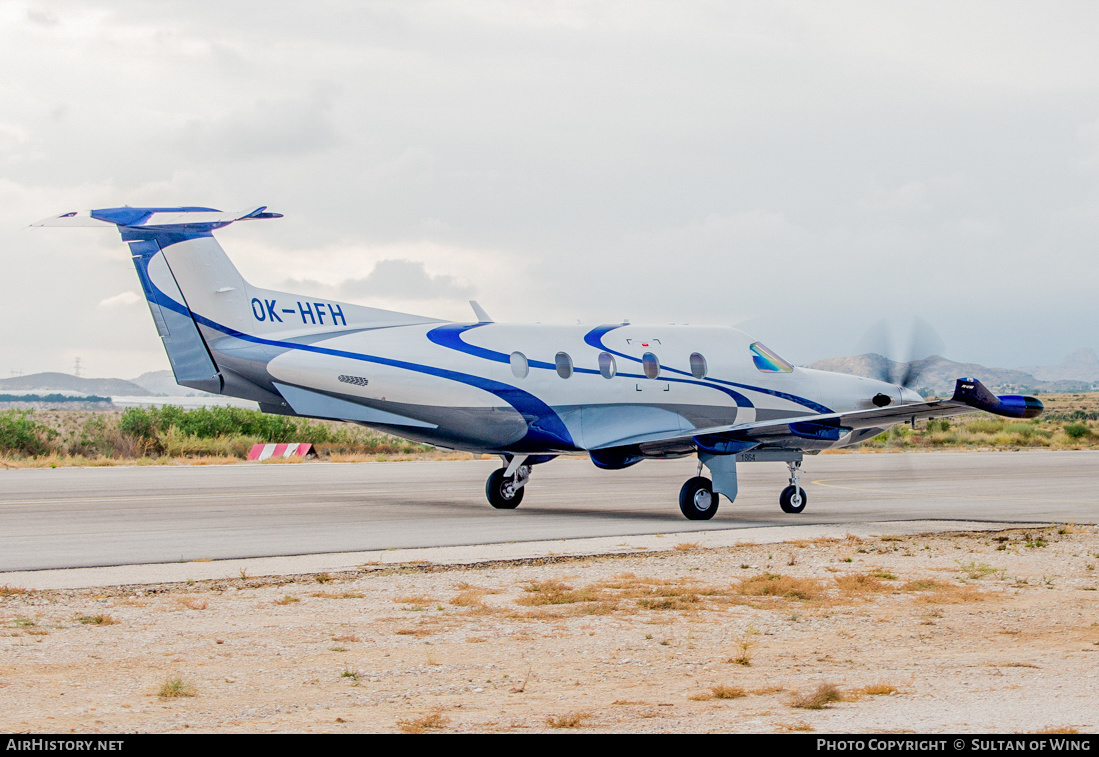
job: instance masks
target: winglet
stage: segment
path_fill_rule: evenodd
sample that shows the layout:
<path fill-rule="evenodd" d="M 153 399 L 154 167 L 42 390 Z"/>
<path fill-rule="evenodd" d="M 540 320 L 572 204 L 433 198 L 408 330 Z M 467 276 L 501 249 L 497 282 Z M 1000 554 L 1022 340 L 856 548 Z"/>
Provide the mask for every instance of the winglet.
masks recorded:
<path fill-rule="evenodd" d="M 478 319 L 478 323 L 494 323 L 494 321 L 480 305 L 474 300 L 470 300 L 469 303 Z"/>

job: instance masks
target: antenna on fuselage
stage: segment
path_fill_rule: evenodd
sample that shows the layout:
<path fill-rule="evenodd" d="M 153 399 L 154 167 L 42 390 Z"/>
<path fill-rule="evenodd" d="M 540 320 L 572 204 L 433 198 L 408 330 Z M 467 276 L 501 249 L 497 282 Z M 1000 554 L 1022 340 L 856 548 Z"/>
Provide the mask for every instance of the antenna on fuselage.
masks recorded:
<path fill-rule="evenodd" d="M 470 300 L 469 303 L 473 310 L 475 315 L 478 319 L 478 323 L 494 323 L 494 321 L 480 305 L 474 300 Z"/>

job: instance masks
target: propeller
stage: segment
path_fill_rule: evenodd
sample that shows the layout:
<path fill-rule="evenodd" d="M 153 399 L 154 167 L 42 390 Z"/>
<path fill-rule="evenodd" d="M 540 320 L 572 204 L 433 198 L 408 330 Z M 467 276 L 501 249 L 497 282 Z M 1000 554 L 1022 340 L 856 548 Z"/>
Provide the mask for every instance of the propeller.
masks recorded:
<path fill-rule="evenodd" d="M 914 316 L 906 326 L 899 329 L 885 319 L 878 321 L 869 328 L 858 344 L 859 354 L 873 353 L 886 358 L 872 366 L 871 377 L 906 388 L 915 388 L 926 359 L 933 355 L 941 355 L 945 350 L 945 344 L 932 325 L 924 319 Z M 898 339 L 897 333 L 905 335 Z"/>

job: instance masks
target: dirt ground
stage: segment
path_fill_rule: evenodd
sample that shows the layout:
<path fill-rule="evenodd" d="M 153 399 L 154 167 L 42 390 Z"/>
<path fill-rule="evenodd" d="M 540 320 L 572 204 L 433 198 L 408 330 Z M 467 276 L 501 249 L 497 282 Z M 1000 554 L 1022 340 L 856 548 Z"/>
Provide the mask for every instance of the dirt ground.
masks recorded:
<path fill-rule="evenodd" d="M 576 729 L 599 732 L 815 731 L 820 732 L 1014 732 L 1099 730 L 1099 528 L 1053 525 L 1043 529 L 816 540 L 702 550 L 683 535 L 668 538 L 668 551 L 573 559 L 550 558 L 460 567 L 363 565 L 356 573 L 270 578 L 235 577 L 221 581 L 67 591 L 26 591 L 10 586 L 0 589 L 0 732 L 305 732 L 546 731 Z"/>

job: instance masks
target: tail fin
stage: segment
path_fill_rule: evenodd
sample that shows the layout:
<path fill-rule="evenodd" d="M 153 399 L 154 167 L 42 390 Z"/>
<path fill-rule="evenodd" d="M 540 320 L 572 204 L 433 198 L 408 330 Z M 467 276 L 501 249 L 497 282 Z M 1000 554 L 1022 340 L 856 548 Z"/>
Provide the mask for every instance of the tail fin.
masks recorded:
<path fill-rule="evenodd" d="M 240 300 L 246 301 L 246 283 L 212 235 L 213 231 L 236 221 L 282 217 L 261 207 L 242 213 L 228 213 L 202 207 L 151 208 L 124 207 L 62 214 L 36 223 L 31 226 L 92 226 L 115 225 L 127 243 L 154 321 L 167 353 L 176 379 L 180 385 L 220 394 L 224 386 L 224 380 L 212 353 L 195 320 L 194 312 L 207 313 L 249 333 Z"/>
<path fill-rule="evenodd" d="M 141 284 L 179 385 L 278 405 L 282 401 L 266 369 L 267 361 L 299 339 L 375 327 L 433 323 L 436 319 L 253 287 L 244 280 L 211 233 L 236 221 L 282 217 L 261 207 L 245 212 L 229 213 L 203 207 L 151 208 L 124 207 L 62 214 L 36 223 L 31 226 L 116 226 L 130 249 Z"/>

